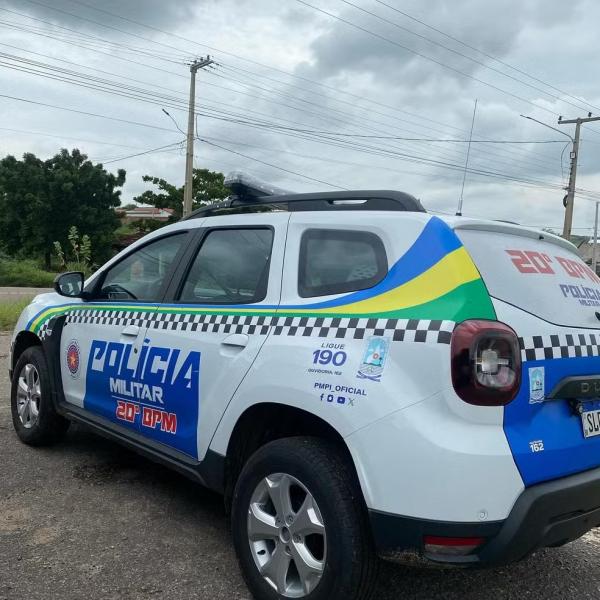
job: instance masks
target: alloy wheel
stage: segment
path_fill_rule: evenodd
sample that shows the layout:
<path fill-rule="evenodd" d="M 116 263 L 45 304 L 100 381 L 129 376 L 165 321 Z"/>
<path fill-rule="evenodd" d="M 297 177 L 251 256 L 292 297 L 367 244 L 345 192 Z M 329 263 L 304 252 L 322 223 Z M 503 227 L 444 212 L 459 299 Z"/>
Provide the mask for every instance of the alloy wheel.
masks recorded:
<path fill-rule="evenodd" d="M 41 385 L 39 373 L 36 367 L 32 364 L 25 364 L 18 375 L 17 390 L 17 410 L 20 421 L 26 429 L 30 429 L 38 422 L 41 398 Z"/>
<path fill-rule="evenodd" d="M 325 525 L 319 508 L 313 496 L 305 485 L 293 476 L 283 473 L 275 473 L 266 477 L 259 482 L 252 496 L 248 512 L 247 528 L 250 547 L 253 558 L 260 573 L 273 589 L 284 597 L 299 598 L 310 594 L 318 584 L 323 574 L 327 551 Z"/>

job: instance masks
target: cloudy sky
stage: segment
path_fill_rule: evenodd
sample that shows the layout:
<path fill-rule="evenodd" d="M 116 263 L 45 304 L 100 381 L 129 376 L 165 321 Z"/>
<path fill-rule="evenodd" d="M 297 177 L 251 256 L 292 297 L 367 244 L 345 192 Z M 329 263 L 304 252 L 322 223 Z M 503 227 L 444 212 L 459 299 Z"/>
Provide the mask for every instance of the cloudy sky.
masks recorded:
<path fill-rule="evenodd" d="M 474 103 L 478 102 L 464 194 L 463 214 L 513 220 L 536 226 L 562 227 L 562 188 L 568 175 L 569 138 L 519 116 L 525 114 L 556 127 L 558 115 L 568 118 L 600 112 L 600 43 L 597 36 L 600 2 L 573 0 L 567 5 L 557 0 L 427 0 L 176 0 L 0 0 L 0 155 L 33 152 L 45 159 L 64 147 L 77 147 L 110 170 L 127 169 L 127 182 L 121 199 L 126 203 L 146 188 L 141 176 L 149 173 L 181 184 L 184 168 L 183 131 L 187 124 L 186 106 L 189 87 L 189 61 L 210 53 L 216 64 L 198 74 L 196 165 L 226 172 L 239 169 L 291 191 L 333 190 L 339 188 L 392 188 L 413 193 L 430 210 L 454 213 L 460 195 Z M 600 199 L 600 122 L 584 126 L 580 155 L 574 233 L 586 234 L 593 223 L 594 199 Z M 572 135 L 574 126 L 562 125 L 559 129 Z"/>

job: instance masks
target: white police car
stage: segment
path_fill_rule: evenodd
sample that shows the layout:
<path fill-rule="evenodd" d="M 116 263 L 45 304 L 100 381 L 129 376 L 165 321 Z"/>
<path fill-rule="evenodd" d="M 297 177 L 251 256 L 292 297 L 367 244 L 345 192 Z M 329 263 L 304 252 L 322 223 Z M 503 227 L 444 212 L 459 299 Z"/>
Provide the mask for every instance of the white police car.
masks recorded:
<path fill-rule="evenodd" d="M 572 245 L 557 237 L 507 223 L 431 216 L 413 197 L 397 192 L 377 191 L 255 197 L 247 188 L 245 194 L 146 236 L 107 263 L 84 284 L 80 273 L 57 277 L 56 292 L 39 296 L 24 310 L 14 334 L 11 361 L 13 422 L 21 441 L 34 445 L 48 444 L 64 434 L 70 421 L 78 421 L 224 494 L 231 513 L 234 542 L 244 576 L 255 598 L 301 597 L 336 599 L 367 598 L 372 591 L 378 556 L 399 559 L 420 557 L 437 563 L 490 566 L 518 560 L 540 547 L 564 545 L 600 523 L 600 279 L 578 258 Z"/>

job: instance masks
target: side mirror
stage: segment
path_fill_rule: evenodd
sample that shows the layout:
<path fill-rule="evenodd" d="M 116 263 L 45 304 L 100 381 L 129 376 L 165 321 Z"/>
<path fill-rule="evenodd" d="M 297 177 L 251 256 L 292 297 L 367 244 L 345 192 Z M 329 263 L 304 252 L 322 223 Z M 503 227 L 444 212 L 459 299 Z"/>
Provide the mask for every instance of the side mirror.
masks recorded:
<path fill-rule="evenodd" d="M 82 295 L 84 284 L 84 272 L 67 272 L 58 275 L 54 281 L 54 290 L 59 294 L 63 296 L 75 298 L 83 296 Z"/>

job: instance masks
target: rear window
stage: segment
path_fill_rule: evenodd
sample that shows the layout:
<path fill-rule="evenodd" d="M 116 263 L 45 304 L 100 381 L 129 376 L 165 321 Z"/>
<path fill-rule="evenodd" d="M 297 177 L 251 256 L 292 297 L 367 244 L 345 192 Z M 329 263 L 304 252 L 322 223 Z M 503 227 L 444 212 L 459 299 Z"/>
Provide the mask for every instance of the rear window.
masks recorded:
<path fill-rule="evenodd" d="M 379 237 L 369 232 L 313 229 L 304 232 L 301 242 L 298 289 L 300 297 L 310 297 L 339 294 L 365 289 L 375 285 L 387 275 L 387 260 L 384 247 Z"/>
<path fill-rule="evenodd" d="M 507 302 L 555 324 L 574 327 L 598 327 L 600 323 L 595 315 L 600 308 L 600 279 L 578 255 L 544 239 L 528 238 L 516 235 L 482 231 L 459 230 L 455 231 L 475 261 L 491 296 Z"/>

